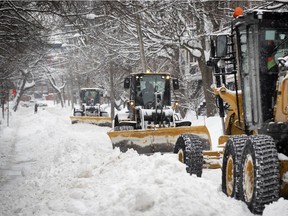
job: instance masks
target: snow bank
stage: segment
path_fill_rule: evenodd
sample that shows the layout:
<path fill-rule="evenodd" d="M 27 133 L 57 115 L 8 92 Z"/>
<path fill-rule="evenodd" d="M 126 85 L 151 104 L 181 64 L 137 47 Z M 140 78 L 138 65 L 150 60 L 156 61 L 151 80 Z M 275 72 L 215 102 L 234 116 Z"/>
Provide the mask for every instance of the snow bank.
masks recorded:
<path fill-rule="evenodd" d="M 30 215 L 43 216 L 50 215 L 73 216 L 79 215 L 92 216 L 131 216 L 160 216 L 197 215 L 201 216 L 216 215 L 231 215 L 235 216 L 252 215 L 243 202 L 225 196 L 220 190 L 221 178 L 221 170 L 204 170 L 202 179 L 188 175 L 185 171 L 185 166 L 179 162 L 175 154 L 155 154 L 150 156 L 138 155 L 133 149 L 123 154 L 117 149 L 112 149 L 112 145 L 106 133 L 111 128 L 85 124 L 71 124 L 69 117 L 71 112 L 69 108 L 61 109 L 60 107 L 49 104 L 48 108 L 40 109 L 36 115 L 32 108 L 22 108 L 16 113 L 12 113 L 10 128 L 0 125 L 0 154 L 1 158 L 0 169 L 0 192 L 1 200 L 0 211 L 2 216 L 21 215 Z M 282 199 L 266 207 L 263 216 L 288 215 L 288 201 Z M 210 120 L 206 119 L 207 126 L 210 126 Z M 214 136 L 213 128 L 209 132 Z"/>

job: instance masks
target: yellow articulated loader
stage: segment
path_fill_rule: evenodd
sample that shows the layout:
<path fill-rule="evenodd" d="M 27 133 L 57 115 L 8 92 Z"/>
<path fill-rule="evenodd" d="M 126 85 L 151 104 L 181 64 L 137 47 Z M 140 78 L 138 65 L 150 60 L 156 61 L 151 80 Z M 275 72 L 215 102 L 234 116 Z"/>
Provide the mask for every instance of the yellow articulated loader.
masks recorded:
<path fill-rule="evenodd" d="M 172 85 L 174 90 L 179 89 L 178 79 L 174 78 L 168 73 L 161 73 L 147 72 L 145 73 L 135 73 L 124 79 L 124 89 L 130 89 L 130 98 L 128 111 L 123 113 L 119 113 L 115 115 L 113 129 L 108 134 L 112 142 L 113 148 L 117 147 L 124 152 L 130 149 L 134 149 L 140 154 L 152 154 L 156 152 L 167 153 L 178 153 L 180 160 L 186 163 L 187 167 L 187 172 L 201 176 L 202 172 L 203 157 L 202 150 L 211 150 L 211 143 L 209 131 L 205 126 L 191 126 L 191 121 L 184 120 L 175 110 L 178 101 L 171 102 Z M 187 165 L 192 163 L 192 167 Z"/>
<path fill-rule="evenodd" d="M 111 117 L 109 117 L 109 114 L 104 110 L 101 99 L 103 95 L 102 90 L 98 88 L 81 88 L 80 91 L 80 105 L 78 108 L 74 108 L 73 111 L 73 116 L 70 116 L 70 117 L 72 124 L 80 122 L 81 123 L 88 123 L 97 125 L 102 126 L 106 126 L 111 127 L 112 123 Z"/>
<path fill-rule="evenodd" d="M 280 197 L 288 198 L 288 1 L 273 1 L 252 9 L 248 10 L 241 14 L 234 13 L 234 18 L 229 33 L 220 33 L 211 36 L 211 56 L 208 62 L 214 69 L 215 83 L 212 88 L 218 99 L 221 118 L 226 114 L 225 122 L 223 121 L 224 134 L 219 139 L 219 144 L 224 146 L 222 166 L 222 191 L 228 196 L 241 200 L 246 203 L 252 213 L 261 214 L 266 204 L 276 201 Z M 235 82 L 227 83 L 229 76 Z M 238 8 L 238 12 L 242 10 Z"/>

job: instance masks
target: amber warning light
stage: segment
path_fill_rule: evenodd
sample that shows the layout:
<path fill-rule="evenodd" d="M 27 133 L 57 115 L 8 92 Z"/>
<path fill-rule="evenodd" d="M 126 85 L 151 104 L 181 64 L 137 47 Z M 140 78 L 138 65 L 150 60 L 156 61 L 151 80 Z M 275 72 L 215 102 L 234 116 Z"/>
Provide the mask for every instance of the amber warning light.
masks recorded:
<path fill-rule="evenodd" d="M 243 9 L 240 7 L 236 7 L 234 10 L 233 17 L 235 18 L 241 15 L 243 15 Z"/>

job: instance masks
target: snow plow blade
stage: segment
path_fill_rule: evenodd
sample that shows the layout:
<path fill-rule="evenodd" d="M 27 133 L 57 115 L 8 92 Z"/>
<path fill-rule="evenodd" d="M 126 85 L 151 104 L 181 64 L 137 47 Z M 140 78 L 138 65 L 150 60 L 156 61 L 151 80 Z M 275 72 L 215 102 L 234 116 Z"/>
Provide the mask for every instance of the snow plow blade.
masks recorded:
<path fill-rule="evenodd" d="M 112 121 L 110 117 L 88 116 L 70 116 L 70 117 L 72 124 L 79 123 L 86 123 L 95 124 L 95 125 L 111 127 L 112 125 Z"/>
<path fill-rule="evenodd" d="M 209 132 L 206 126 L 183 126 L 181 127 L 177 127 L 157 128 L 142 130 L 133 130 L 111 131 L 107 133 L 111 140 L 113 148 L 119 147 L 120 151 L 125 152 L 129 149 L 134 149 L 140 154 L 151 154 L 157 152 L 163 152 L 161 153 L 170 152 L 174 152 L 175 144 L 178 138 L 182 134 L 194 134 L 199 136 L 203 144 L 203 149 L 211 150 L 211 141 Z"/>

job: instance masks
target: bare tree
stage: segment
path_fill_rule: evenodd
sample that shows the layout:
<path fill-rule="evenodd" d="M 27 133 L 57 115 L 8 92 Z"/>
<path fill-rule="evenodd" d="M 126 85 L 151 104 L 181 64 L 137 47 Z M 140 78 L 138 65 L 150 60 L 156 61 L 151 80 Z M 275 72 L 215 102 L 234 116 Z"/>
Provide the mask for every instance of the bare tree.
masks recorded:
<path fill-rule="evenodd" d="M 208 41 L 211 32 L 219 29 L 222 24 L 226 14 L 220 15 L 219 11 L 223 11 L 224 6 L 221 1 L 207 2 L 198 0 L 178 1 L 174 0 L 168 1 L 129 1 L 117 0 L 113 1 L 38 1 L 34 2 L 24 1 L 5 1 L 0 3 L 1 20 L 0 25 L 0 79 L 7 79 L 20 80 L 25 78 L 18 75 L 20 70 L 30 72 L 33 79 L 40 79 L 44 77 L 40 70 L 29 70 L 29 65 L 37 60 L 37 56 L 48 52 L 47 42 L 53 38 L 60 39 L 62 44 L 61 52 L 57 53 L 57 58 L 62 58 L 62 65 L 66 70 L 61 71 L 63 82 L 68 83 L 62 87 L 68 86 L 71 97 L 82 87 L 99 87 L 108 93 L 112 106 L 112 114 L 115 108 L 120 108 L 121 104 L 125 99 L 117 89 L 122 89 L 123 78 L 133 71 L 143 71 L 147 68 L 153 71 L 167 71 L 180 78 L 183 87 L 180 95 L 183 99 L 183 111 L 191 105 L 190 101 L 197 95 L 205 98 L 208 116 L 215 114 L 215 108 L 213 96 L 209 91 L 212 80 L 212 73 L 206 65 L 206 57 L 210 49 Z M 191 79 L 191 74 L 187 73 L 186 67 L 191 65 L 191 60 L 194 67 L 201 71 L 202 79 Z M 34 67 L 46 67 L 51 71 L 50 63 L 44 60 Z M 52 84 L 59 83 L 56 76 Z M 29 60 L 25 57 L 30 54 Z M 186 90 L 193 87 L 191 91 Z"/>
<path fill-rule="evenodd" d="M 57 95 L 60 100 L 62 108 L 63 106 L 64 108 L 64 101 L 63 90 L 66 84 L 66 82 L 62 83 L 59 85 L 56 80 L 56 79 L 49 69 L 48 68 L 44 68 L 47 76 L 53 88 L 56 92 Z"/>
<path fill-rule="evenodd" d="M 31 88 L 35 85 L 34 78 L 37 77 L 37 70 L 34 70 L 39 62 L 39 56 L 41 56 L 46 48 L 45 44 L 47 38 L 42 36 L 46 34 L 47 30 L 43 24 L 43 13 L 47 12 L 47 6 L 52 5 L 47 2 L 12 1 L 0 1 L 0 12 L 1 16 L 0 23 L 0 69 L 0 81 L 11 80 L 16 86 L 17 90 L 17 94 L 14 101 L 13 110 L 16 111 L 21 97 L 25 91 Z"/>

